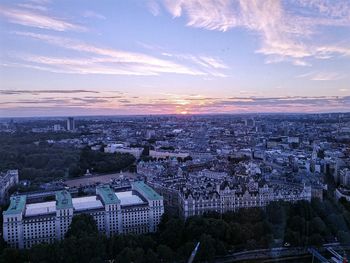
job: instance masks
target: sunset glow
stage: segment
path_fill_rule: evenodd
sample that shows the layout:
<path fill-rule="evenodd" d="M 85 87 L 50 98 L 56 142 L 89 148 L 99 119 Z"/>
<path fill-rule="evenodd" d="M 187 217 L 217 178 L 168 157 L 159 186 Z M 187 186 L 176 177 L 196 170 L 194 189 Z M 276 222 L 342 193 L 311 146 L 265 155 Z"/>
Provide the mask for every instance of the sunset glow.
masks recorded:
<path fill-rule="evenodd" d="M 185 1 L 176 0 L 112 1 L 99 1 L 3 0 L 0 5 L 0 60 L 0 116 L 95 115 L 136 114 L 177 114 L 275 112 L 325 112 L 348 111 L 350 107 L 350 3 L 346 1 L 307 1 L 275 0 L 259 1 L 255 0 Z"/>

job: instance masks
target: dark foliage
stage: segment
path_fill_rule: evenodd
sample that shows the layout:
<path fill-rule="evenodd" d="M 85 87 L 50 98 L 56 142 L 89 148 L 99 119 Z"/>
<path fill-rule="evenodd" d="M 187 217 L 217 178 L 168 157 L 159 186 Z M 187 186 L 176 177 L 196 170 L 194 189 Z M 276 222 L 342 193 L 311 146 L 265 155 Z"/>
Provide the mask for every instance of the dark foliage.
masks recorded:
<path fill-rule="evenodd" d="M 9 135 L 7 134 L 0 134 L 0 145 L 2 146 L 0 150 L 0 171 L 11 169 L 18 169 L 20 180 L 31 180 L 31 188 L 19 188 L 14 190 L 24 191 L 35 190 L 39 184 L 69 177 L 75 177 L 83 175 L 87 169 L 94 172 L 100 173 L 117 172 L 121 170 L 126 169 L 134 163 L 135 159 L 131 154 L 110 154 L 96 151 L 92 151 L 88 148 L 80 149 L 64 145 L 52 144 L 47 140 L 57 140 L 70 138 L 74 138 L 77 134 L 58 133 L 38 134 L 18 133 Z"/>

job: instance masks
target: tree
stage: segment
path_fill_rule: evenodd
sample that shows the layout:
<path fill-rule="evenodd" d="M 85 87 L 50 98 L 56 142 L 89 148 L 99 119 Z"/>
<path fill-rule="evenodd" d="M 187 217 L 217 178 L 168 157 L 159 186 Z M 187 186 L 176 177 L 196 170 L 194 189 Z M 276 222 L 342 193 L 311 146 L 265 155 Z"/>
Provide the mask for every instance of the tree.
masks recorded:
<path fill-rule="evenodd" d="M 72 237 L 73 236 L 77 238 L 80 238 L 98 234 L 98 229 L 95 221 L 91 215 L 87 214 L 78 214 L 80 215 L 73 216 L 73 218 L 68 230 L 66 234 L 66 238 Z"/>
<path fill-rule="evenodd" d="M 184 225 L 182 220 L 173 218 L 166 222 L 165 225 L 164 232 L 163 230 L 160 234 L 160 240 L 162 244 L 165 244 L 174 249 L 179 247 L 181 245 L 182 241 L 182 236 Z"/>
<path fill-rule="evenodd" d="M 22 261 L 20 251 L 15 249 L 9 248 L 5 248 L 1 256 L 1 260 L 0 262 L 7 263 L 9 262 L 14 263 L 21 263 Z"/>
<path fill-rule="evenodd" d="M 129 263 L 133 261 L 134 257 L 134 252 L 131 248 L 127 247 L 128 248 L 124 248 L 120 254 L 119 254 L 117 258 L 117 262 L 124 263 Z"/>
<path fill-rule="evenodd" d="M 103 173 L 112 172 L 118 172 L 128 167 L 133 164 L 136 160 L 134 156 L 128 153 L 120 153 L 114 154 L 95 151 L 92 151 L 89 147 L 85 147 L 80 153 L 79 166 L 81 173 L 85 172 L 87 169 L 92 170 L 95 172 Z"/>
<path fill-rule="evenodd" d="M 172 250 L 172 249 L 165 245 L 160 244 L 157 248 L 158 257 L 160 258 L 161 262 L 172 262 L 174 259 L 174 254 Z"/>
<path fill-rule="evenodd" d="M 311 235 L 309 239 L 309 244 L 315 246 L 319 247 L 320 246 L 323 244 L 323 240 L 321 235 L 317 233 L 315 233 Z"/>
<path fill-rule="evenodd" d="M 158 263 L 159 261 L 156 253 L 151 249 L 149 249 L 146 254 L 146 262 L 149 263 Z"/>
<path fill-rule="evenodd" d="M 323 220 L 319 217 L 314 217 L 311 221 L 311 231 L 314 233 L 319 233 L 323 235 L 326 233 L 327 228 Z"/>
<path fill-rule="evenodd" d="M 215 240 L 209 235 L 203 234 L 200 239 L 200 246 L 198 254 L 198 258 L 199 257 L 201 261 L 206 261 L 210 262 L 214 259 L 216 250 L 215 249 Z"/>

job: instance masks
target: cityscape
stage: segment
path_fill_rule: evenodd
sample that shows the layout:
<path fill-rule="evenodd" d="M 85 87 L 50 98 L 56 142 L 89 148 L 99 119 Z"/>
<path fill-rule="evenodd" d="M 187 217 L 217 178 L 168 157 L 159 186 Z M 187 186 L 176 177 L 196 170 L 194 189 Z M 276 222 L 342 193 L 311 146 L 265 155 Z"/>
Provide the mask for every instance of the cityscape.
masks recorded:
<path fill-rule="evenodd" d="M 350 256 L 350 0 L 93 0 L 0 0 L 0 263 L 80 263 L 235 263 L 347 263 Z"/>
<path fill-rule="evenodd" d="M 0 127 L 2 148 L 1 203 L 8 206 L 3 213 L 3 237 L 10 248 L 29 249 L 41 243 L 53 243 L 64 239 L 76 215 L 89 214 L 96 222 L 97 231 L 110 238 L 116 235 L 146 235 L 152 233 L 157 234 L 163 216 L 180 220 L 194 220 L 199 217 L 207 218 L 228 217 L 245 213 L 254 220 L 262 220 L 262 231 L 272 231 L 262 240 L 247 239 L 253 249 L 284 248 L 276 255 L 285 257 L 312 256 L 308 248 L 318 247 L 317 256 L 326 258 L 324 245 L 328 244 L 327 249 L 337 249 L 340 257 L 349 242 L 350 232 L 348 227 L 350 194 L 350 114 L 279 114 L 223 115 L 103 117 L 79 117 L 40 119 L 3 119 Z M 231 260 L 237 260 L 241 245 L 234 245 L 230 252 L 225 250 Z M 242 255 L 243 259 L 273 257 L 267 252 Z M 283 209 L 299 209 L 300 216 L 291 214 L 282 219 Z M 221 262 L 225 256 L 216 250 L 212 256 Z M 293 226 L 297 222 L 304 225 L 308 221 L 314 225 L 305 230 L 303 225 Z M 305 246 L 302 251 L 295 251 L 290 247 Z M 67 156 L 66 160 L 56 160 L 62 153 Z M 15 164 L 19 165 L 16 170 L 5 170 Z M 199 233 L 195 241 L 200 242 L 203 233 Z M 61 163 L 70 161 L 66 170 Z M 272 214 L 274 209 L 281 210 L 277 215 Z M 217 221 L 213 228 L 223 227 Z M 52 158 L 59 163 L 51 164 Z M 115 164 L 109 163 L 109 156 Z M 313 215 L 307 214 L 311 208 Z M 259 231 L 252 226 L 251 231 Z M 205 258 L 202 251 L 199 256 Z"/>

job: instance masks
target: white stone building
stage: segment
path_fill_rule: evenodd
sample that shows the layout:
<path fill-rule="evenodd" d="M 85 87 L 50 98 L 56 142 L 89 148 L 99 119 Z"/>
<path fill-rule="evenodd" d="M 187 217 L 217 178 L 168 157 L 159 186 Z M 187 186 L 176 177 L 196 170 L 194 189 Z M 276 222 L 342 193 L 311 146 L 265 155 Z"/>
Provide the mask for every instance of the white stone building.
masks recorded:
<path fill-rule="evenodd" d="M 138 234 L 156 231 L 162 215 L 164 212 L 163 197 L 158 194 L 150 187 L 143 182 L 133 182 L 131 191 L 121 192 L 115 192 L 108 186 L 100 186 L 96 188 L 96 195 L 83 197 L 72 198 L 69 192 L 65 190 L 57 191 L 55 197 L 55 201 L 27 204 L 25 195 L 15 196 L 11 197 L 11 202 L 9 208 L 3 212 L 3 235 L 4 239 L 11 247 L 20 248 L 29 248 L 35 244 L 44 242 L 49 243 L 63 238 L 68 229 L 74 215 L 85 213 L 92 215 L 96 222 L 99 231 L 109 236 L 114 234 L 129 233 L 133 233 Z"/>

